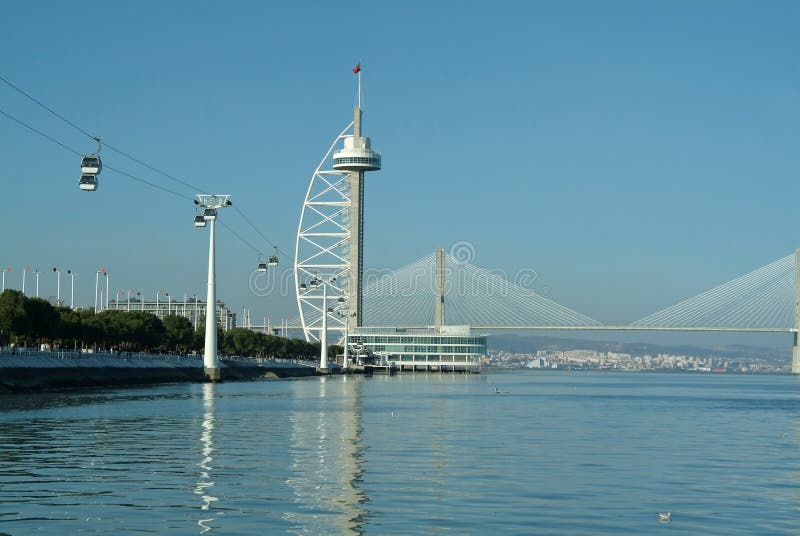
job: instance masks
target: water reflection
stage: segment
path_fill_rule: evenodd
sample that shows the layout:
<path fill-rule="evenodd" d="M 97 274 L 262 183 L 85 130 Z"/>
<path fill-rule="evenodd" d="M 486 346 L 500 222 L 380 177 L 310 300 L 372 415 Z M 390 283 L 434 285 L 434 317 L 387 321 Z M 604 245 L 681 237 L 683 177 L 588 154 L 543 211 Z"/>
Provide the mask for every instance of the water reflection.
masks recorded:
<path fill-rule="evenodd" d="M 201 470 L 194 492 L 202 499 L 201 511 L 208 511 L 208 515 L 202 515 L 203 519 L 198 519 L 198 524 L 201 528 L 201 534 L 214 530 L 211 524 L 215 518 L 212 514 L 212 505 L 219 499 L 211 494 L 215 484 L 212 478 L 212 463 L 214 459 L 212 455 L 214 451 L 213 442 L 214 420 L 214 383 L 204 383 L 203 388 L 203 405 L 204 411 L 200 437 L 202 460 L 198 465 Z"/>
<path fill-rule="evenodd" d="M 317 381 L 295 382 L 293 388 L 295 402 L 291 418 L 290 452 L 292 457 L 291 474 L 286 483 L 293 490 L 296 509 L 283 515 L 284 519 L 291 523 L 290 534 L 334 534 L 351 535 L 362 534 L 366 511 L 362 506 L 368 500 L 358 485 L 364 472 L 361 439 L 362 426 L 360 413 L 361 377 L 343 377 L 321 378 Z"/>

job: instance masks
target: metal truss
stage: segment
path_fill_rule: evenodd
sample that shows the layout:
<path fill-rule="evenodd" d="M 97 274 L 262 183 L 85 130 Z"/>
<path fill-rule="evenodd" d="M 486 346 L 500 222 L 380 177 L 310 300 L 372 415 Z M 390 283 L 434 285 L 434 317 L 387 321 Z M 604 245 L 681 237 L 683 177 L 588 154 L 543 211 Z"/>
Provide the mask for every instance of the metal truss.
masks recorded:
<path fill-rule="evenodd" d="M 310 284 L 323 278 L 332 282 L 327 285 L 327 299 L 329 303 L 345 308 L 349 307 L 349 251 L 351 239 L 350 213 L 351 199 L 349 172 L 333 170 L 331 156 L 336 146 L 351 130 L 355 123 L 351 122 L 334 140 L 312 175 L 302 208 L 297 234 L 294 269 L 295 287 L 300 323 L 307 341 L 319 341 L 323 318 L 323 286 Z M 328 313 L 327 330 L 345 333 L 345 323 L 342 317 Z"/>

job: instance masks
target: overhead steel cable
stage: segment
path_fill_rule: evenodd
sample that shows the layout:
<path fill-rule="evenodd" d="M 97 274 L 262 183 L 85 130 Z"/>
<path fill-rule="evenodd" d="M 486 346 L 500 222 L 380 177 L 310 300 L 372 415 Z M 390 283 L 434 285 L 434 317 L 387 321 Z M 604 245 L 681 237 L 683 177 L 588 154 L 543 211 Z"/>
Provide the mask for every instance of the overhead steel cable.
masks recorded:
<path fill-rule="evenodd" d="M 0 114 L 12 120 L 22 126 L 53 143 L 74 154 L 81 156 L 81 152 L 59 141 L 38 129 L 13 116 L 0 108 Z M 170 194 L 191 201 L 192 198 L 146 180 L 124 171 L 106 165 L 105 168 L 109 169 L 133 180 Z"/>
<path fill-rule="evenodd" d="M 172 175 L 106 142 L 102 142 L 104 146 L 142 166 L 196 192 L 203 194 L 210 195 L 206 190 Z M 57 118 L 89 138 L 94 140 L 98 138 L 62 115 L 4 77 L 0 76 L 0 80 L 19 93 L 47 111 Z M 4 115 L 40 135 L 80 156 L 84 154 L 67 146 L 4 112 L 0 111 Z M 166 192 L 184 198 L 188 197 L 168 189 L 106 165 L 105 167 L 138 181 Z M 237 211 L 254 230 L 273 248 L 288 256 L 266 237 L 238 207 L 234 206 Z M 263 253 L 239 236 L 241 240 L 258 253 Z M 230 227 L 226 226 L 229 230 L 233 231 Z"/>
<path fill-rule="evenodd" d="M 79 132 L 96 141 L 97 137 L 93 135 L 83 128 L 76 124 L 14 84 L 0 75 L 0 80 L 5 83 L 16 91 L 41 107 Z M 104 146 L 137 163 L 176 182 L 193 190 L 203 193 L 207 193 L 203 189 L 189 183 L 171 175 L 103 141 Z"/>
<path fill-rule="evenodd" d="M 24 96 L 72 127 L 90 138 L 94 139 L 97 138 L 79 126 L 65 118 L 57 112 L 46 105 L 11 82 L 0 75 L 0 80 Z"/>
<path fill-rule="evenodd" d="M 131 155 L 126 153 L 110 144 L 103 142 L 103 145 L 109 149 L 141 165 L 178 183 L 202 194 L 211 195 L 205 190 L 180 179 L 157 168 Z"/>
<path fill-rule="evenodd" d="M 81 152 L 63 143 L 32 126 L 0 109 L 0 114 L 12 120 L 20 125 L 41 136 L 51 142 L 76 155 L 81 156 Z M 192 198 L 151 182 L 119 169 L 106 165 L 105 164 L 104 169 L 111 170 L 133 180 L 165 192 L 180 198 L 184 200 L 193 201 Z M 257 253 L 261 253 L 258 249 L 240 235 L 229 226 L 220 220 L 221 224 L 238 239 L 249 248 L 253 249 Z"/>
<path fill-rule="evenodd" d="M 250 219 L 237 205 L 233 205 L 233 207 L 239 214 L 253 229 L 257 233 L 272 247 L 278 252 L 290 258 L 290 256 L 280 248 L 276 245 L 266 236 L 262 233 Z M 259 255 L 264 253 L 259 251 Z"/>
<path fill-rule="evenodd" d="M 261 254 L 261 252 L 252 244 L 246 240 L 222 220 L 216 220 L 232 234 L 244 244 L 256 252 L 256 253 Z"/>
<path fill-rule="evenodd" d="M 0 114 L 1 114 L 35 133 L 71 152 L 79 156 L 82 156 L 82 153 L 68 146 L 26 123 L 9 114 L 1 109 L 0 110 Z"/>
<path fill-rule="evenodd" d="M 104 164 L 104 169 L 108 169 L 116 172 L 131 179 L 142 183 L 165 192 L 189 201 L 193 201 L 193 198 L 145 180 L 127 172 L 118 169 Z"/>

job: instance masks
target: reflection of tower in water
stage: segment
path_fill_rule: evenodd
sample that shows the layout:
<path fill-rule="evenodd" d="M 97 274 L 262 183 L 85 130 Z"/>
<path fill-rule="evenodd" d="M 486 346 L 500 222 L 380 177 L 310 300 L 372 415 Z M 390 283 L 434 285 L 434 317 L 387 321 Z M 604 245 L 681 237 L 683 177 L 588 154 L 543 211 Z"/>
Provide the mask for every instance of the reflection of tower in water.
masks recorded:
<path fill-rule="evenodd" d="M 210 494 L 215 484 L 211 477 L 213 457 L 214 403 L 214 383 L 204 383 L 203 388 L 203 405 L 204 409 L 202 427 L 200 438 L 202 460 L 198 465 L 201 470 L 194 492 L 202 498 L 201 511 L 210 511 L 214 502 L 219 499 Z M 198 519 L 198 524 L 201 528 L 201 534 L 214 529 L 210 524 L 215 518 L 203 512 L 202 519 Z"/>
<path fill-rule="evenodd" d="M 361 379 L 343 376 L 335 379 L 321 377 L 318 381 L 292 382 L 295 407 L 290 419 L 292 425 L 290 453 L 292 458 L 291 475 L 286 484 L 294 491 L 295 511 L 285 513 L 283 517 L 293 525 L 290 534 L 359 534 L 366 510 L 361 506 L 367 499 L 356 484 L 362 475 L 360 397 Z"/>

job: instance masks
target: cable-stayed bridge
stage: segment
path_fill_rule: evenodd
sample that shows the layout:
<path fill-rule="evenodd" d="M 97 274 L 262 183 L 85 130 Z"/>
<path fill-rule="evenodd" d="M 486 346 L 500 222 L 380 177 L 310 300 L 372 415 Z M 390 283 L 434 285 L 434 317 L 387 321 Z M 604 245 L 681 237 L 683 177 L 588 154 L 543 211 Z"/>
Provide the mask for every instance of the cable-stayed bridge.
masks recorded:
<path fill-rule="evenodd" d="M 470 325 L 473 329 L 483 330 L 680 331 L 794 333 L 793 373 L 800 373 L 800 353 L 798 349 L 798 272 L 800 255 L 796 252 L 706 291 L 625 325 L 608 325 L 563 305 L 532 289 L 535 272 L 520 271 L 510 280 L 504 272 L 484 269 L 450 255 L 445 256 L 445 276 L 444 299 L 447 323 L 453 325 Z M 363 322 L 365 326 L 407 328 L 429 326 L 434 324 L 435 282 L 435 254 L 430 254 L 397 270 L 364 270 Z M 345 331 L 344 321 L 331 315 L 328 329 Z"/>
<path fill-rule="evenodd" d="M 716 287 L 626 325 L 607 325 L 552 300 L 529 286 L 536 273 L 521 271 L 511 281 L 504 273 L 481 268 L 447 254 L 445 292 L 446 313 L 448 324 L 465 324 L 481 329 L 602 329 L 706 331 L 789 332 L 796 331 L 795 318 L 797 256 L 792 254 Z M 374 326 L 412 326 L 432 324 L 435 295 L 434 281 L 435 259 L 432 253 L 396 271 L 365 273 L 364 324 Z"/>

